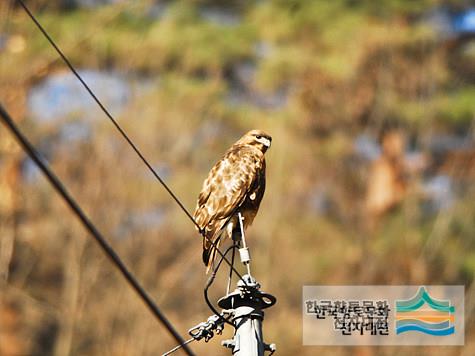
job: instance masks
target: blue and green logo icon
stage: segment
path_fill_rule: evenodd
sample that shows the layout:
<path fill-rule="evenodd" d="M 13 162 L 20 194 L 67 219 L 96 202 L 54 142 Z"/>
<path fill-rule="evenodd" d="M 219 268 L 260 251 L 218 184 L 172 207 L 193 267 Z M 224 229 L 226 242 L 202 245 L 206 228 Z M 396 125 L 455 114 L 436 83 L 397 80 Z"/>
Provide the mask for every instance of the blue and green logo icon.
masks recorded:
<path fill-rule="evenodd" d="M 451 305 L 450 300 L 438 300 L 431 297 L 424 286 L 421 286 L 417 292 L 412 298 L 405 300 L 396 300 L 396 310 L 395 314 L 396 326 L 396 333 L 399 334 L 406 332 L 414 331 L 436 336 L 444 336 L 454 334 L 455 330 L 454 324 L 455 320 L 455 307 Z"/>

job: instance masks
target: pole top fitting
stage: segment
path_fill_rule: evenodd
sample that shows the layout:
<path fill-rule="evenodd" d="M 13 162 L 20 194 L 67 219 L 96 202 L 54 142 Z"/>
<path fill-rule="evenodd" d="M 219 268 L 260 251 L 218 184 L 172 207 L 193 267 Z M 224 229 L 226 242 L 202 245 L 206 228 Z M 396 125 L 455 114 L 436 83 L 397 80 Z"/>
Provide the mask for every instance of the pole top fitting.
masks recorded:
<path fill-rule="evenodd" d="M 237 288 L 226 296 L 218 300 L 218 305 L 223 309 L 234 309 L 242 306 L 246 306 L 261 310 L 272 306 L 276 303 L 276 299 L 273 295 L 259 291 L 260 285 L 252 276 L 245 274 L 242 279 L 238 281 Z"/>
<path fill-rule="evenodd" d="M 238 289 L 242 290 L 245 289 L 255 289 L 259 290 L 261 286 L 260 285 L 256 280 L 256 279 L 249 274 L 244 274 L 241 279 L 238 280 L 237 285 Z"/>

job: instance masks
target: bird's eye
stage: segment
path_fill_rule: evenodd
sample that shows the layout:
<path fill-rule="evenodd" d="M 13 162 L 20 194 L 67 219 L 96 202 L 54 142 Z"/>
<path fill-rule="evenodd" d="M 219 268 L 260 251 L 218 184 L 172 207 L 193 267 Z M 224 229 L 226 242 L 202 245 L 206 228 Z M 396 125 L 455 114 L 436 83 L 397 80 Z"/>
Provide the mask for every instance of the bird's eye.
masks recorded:
<path fill-rule="evenodd" d="M 256 135 L 256 136 L 257 139 L 261 139 L 263 137 L 259 135 Z"/>

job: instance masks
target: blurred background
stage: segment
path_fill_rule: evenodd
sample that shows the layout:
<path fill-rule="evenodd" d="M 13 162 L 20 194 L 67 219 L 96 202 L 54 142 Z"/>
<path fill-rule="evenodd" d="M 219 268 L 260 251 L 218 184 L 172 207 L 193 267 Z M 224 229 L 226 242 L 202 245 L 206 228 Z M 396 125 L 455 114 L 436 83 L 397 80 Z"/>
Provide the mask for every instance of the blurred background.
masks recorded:
<path fill-rule="evenodd" d="M 32 0 L 26 2 L 107 107 L 191 212 L 208 170 L 232 143 L 250 128 L 261 128 L 273 136 L 273 147 L 267 154 L 268 184 L 260 212 L 247 234 L 253 257 L 253 271 L 265 290 L 278 298 L 278 303 L 266 313 L 265 340 L 276 343 L 279 355 L 395 355 L 411 353 L 425 355 L 475 355 L 475 185 L 475 148 L 473 123 L 475 112 L 475 1 L 423 0 L 354 1 L 256 0 L 123 1 L 115 0 Z M 100 229 L 182 334 L 212 314 L 201 297 L 206 279 L 201 259 L 201 240 L 194 227 L 130 149 L 15 1 L 0 2 L 0 100 Z M 156 321 L 4 128 L 0 126 L 0 355 L 158 355 L 176 344 Z M 301 336 L 301 286 L 308 285 L 350 285 L 465 284 L 465 347 L 303 347 Z M 227 326 L 224 336 L 191 345 L 199 355 L 228 355 L 219 342 L 233 333 Z M 224 276 L 213 284 L 212 298 L 222 297 L 226 289 Z"/>

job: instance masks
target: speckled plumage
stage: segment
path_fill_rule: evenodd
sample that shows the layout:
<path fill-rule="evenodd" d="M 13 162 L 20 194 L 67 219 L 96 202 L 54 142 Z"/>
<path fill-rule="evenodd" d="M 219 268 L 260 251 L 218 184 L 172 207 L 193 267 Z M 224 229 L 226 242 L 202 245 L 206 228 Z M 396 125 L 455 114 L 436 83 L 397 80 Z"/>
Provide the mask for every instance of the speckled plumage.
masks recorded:
<path fill-rule="evenodd" d="M 209 241 L 212 241 L 218 245 L 222 236 L 230 237 L 233 229 L 238 223 L 237 214 L 239 210 L 244 218 L 244 229 L 250 225 L 256 215 L 265 191 L 265 174 L 266 164 L 264 155 L 271 143 L 271 136 L 259 130 L 252 130 L 247 133 L 226 151 L 222 159 L 215 164 L 203 184 L 202 190 L 199 195 L 194 217 L 201 229 L 205 231 L 207 238 L 203 238 L 203 261 L 207 267 L 207 272 L 213 264 L 215 257 L 215 250 Z M 228 226 L 224 226 L 229 219 Z"/>

